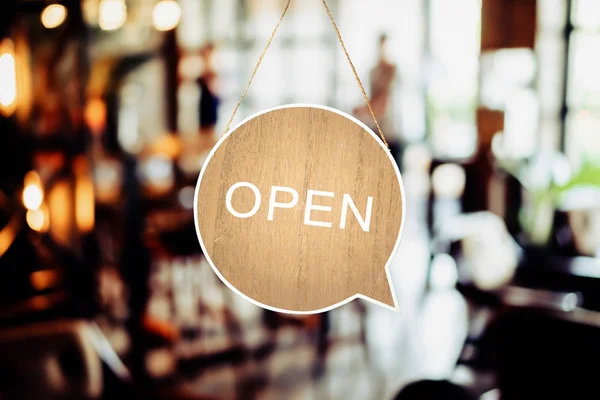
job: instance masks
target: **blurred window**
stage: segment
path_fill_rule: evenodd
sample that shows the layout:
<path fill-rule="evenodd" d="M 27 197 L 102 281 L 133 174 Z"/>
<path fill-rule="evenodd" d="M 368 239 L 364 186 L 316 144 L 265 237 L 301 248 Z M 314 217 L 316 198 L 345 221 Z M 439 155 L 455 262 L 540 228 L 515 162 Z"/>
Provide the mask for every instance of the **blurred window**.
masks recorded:
<path fill-rule="evenodd" d="M 514 49 L 503 49 L 482 54 L 481 59 L 481 75 L 480 104 L 489 109 L 496 110 L 502 110 L 504 114 L 503 151 L 513 157 L 524 157 L 531 156 L 536 150 L 538 146 L 539 110 L 539 98 L 533 87 L 537 68 L 535 55 L 532 50 L 524 48 L 516 48 Z"/>
<path fill-rule="evenodd" d="M 326 104 L 332 104 L 331 94 L 335 92 L 334 66 L 333 33 L 320 0 L 307 0 L 293 3 L 272 44 L 233 122 L 238 122 L 255 112 L 282 104 L 296 102 Z M 206 42 L 211 41 L 217 43 L 216 66 L 219 76 L 219 95 L 221 99 L 217 132 L 221 132 L 237 102 L 272 31 L 278 20 L 285 5 L 285 0 L 225 0 L 221 1 L 201 0 L 181 0 L 185 16 L 178 30 L 179 44 L 184 49 L 182 62 L 191 59 Z M 192 135 L 197 125 L 197 101 L 190 97 L 199 95 L 190 88 L 203 66 L 194 66 L 188 61 L 187 71 L 197 71 L 181 77 L 183 82 L 180 86 L 180 104 L 179 127 Z"/>
<path fill-rule="evenodd" d="M 325 11 L 321 0 L 302 0 L 292 4 L 235 118 L 234 124 L 256 112 L 286 103 L 312 103 L 329 105 L 348 112 L 364 101 Z M 180 0 L 183 13 L 178 30 L 178 39 L 184 65 L 180 66 L 179 125 L 189 135 L 195 134 L 197 123 L 197 102 L 191 98 L 198 95 L 190 88 L 201 69 L 195 66 L 193 60 L 199 49 L 210 40 L 217 44 L 216 67 L 219 74 L 219 93 L 221 100 L 217 133 L 222 131 L 252 72 L 256 62 L 283 10 L 287 0 Z M 425 137 L 424 55 L 426 19 L 424 15 L 424 0 L 343 0 L 327 0 L 367 91 L 370 69 L 377 63 L 377 44 L 379 36 L 384 33 L 389 37 L 389 59 L 398 65 L 397 101 L 393 105 L 397 131 L 409 140 L 419 140 Z"/>
<path fill-rule="evenodd" d="M 480 42 L 481 10 L 481 0 L 458 0 L 450 2 L 443 0 L 431 0 L 429 29 L 430 33 L 432 66 L 427 97 L 431 140 L 434 152 L 440 158 L 457 158 L 468 157 L 474 152 L 477 138 L 476 127 L 476 117 L 478 86 Z"/>
<path fill-rule="evenodd" d="M 425 87 L 426 78 L 424 65 L 425 57 L 425 42 L 427 21 L 424 0 L 346 0 L 338 2 L 336 13 L 339 26 L 353 61 L 367 91 L 370 86 L 369 77 L 370 71 L 378 61 L 378 41 L 381 34 L 386 34 L 388 38 L 387 48 L 389 61 L 397 65 L 397 79 L 392 103 L 394 127 L 395 132 L 383 132 L 389 137 L 397 136 L 409 141 L 418 141 L 424 139 L 426 130 Z M 335 43 L 335 78 L 337 82 L 335 105 L 343 110 L 350 110 L 355 106 L 365 104 L 347 61 L 339 45 Z"/>
<path fill-rule="evenodd" d="M 538 62 L 536 86 L 539 97 L 540 108 L 539 147 L 544 150 L 556 150 L 560 149 L 562 124 L 561 119 L 561 109 L 564 98 L 564 83 L 566 44 L 564 37 L 564 31 L 566 26 L 567 10 L 567 2 L 563 0 L 538 0 L 538 31 L 535 49 Z"/>
<path fill-rule="evenodd" d="M 565 147 L 566 154 L 574 167 L 578 168 L 584 160 L 597 162 L 600 158 L 600 76 L 598 72 L 600 68 L 600 2 L 593 0 L 572 0 L 571 21 L 573 25 L 573 30 L 569 38 L 569 48 L 567 98 L 567 107 Z"/>

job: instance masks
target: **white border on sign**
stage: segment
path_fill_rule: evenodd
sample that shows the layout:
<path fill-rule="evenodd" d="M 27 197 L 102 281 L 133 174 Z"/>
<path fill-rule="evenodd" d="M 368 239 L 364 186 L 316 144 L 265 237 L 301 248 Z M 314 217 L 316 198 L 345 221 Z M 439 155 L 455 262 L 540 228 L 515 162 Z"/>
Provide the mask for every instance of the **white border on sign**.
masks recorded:
<path fill-rule="evenodd" d="M 196 233 L 202 249 L 204 256 L 220 280 L 238 295 L 250 302 L 264 309 L 282 313 L 298 315 L 311 315 L 326 312 L 346 304 L 356 299 L 362 299 L 392 311 L 400 312 L 396 295 L 392 282 L 389 268 L 392 261 L 397 253 L 404 231 L 406 215 L 406 203 L 404 185 L 397 165 L 389 150 L 384 145 L 378 136 L 366 125 L 354 117 L 336 109 L 321 105 L 301 104 L 290 104 L 271 108 L 252 115 L 241 122 L 222 136 L 210 152 L 203 165 L 196 185 L 194 199 L 194 220 Z M 394 303 L 394 308 L 388 305 L 365 295 L 358 293 L 337 303 L 321 309 L 306 311 L 299 311 L 287 310 L 274 307 L 261 303 L 249 297 L 240 291 L 228 281 L 224 278 L 208 254 L 200 233 L 198 222 L 198 198 L 200 186 L 204 173 L 208 165 L 214 154 L 221 144 L 235 131 L 243 125 L 253 119 L 270 112 L 288 108 L 316 108 L 333 112 L 356 123 L 369 133 L 384 150 L 388 156 L 394 168 L 399 182 L 402 201 L 402 216 L 400 230 L 393 250 L 385 266 L 385 270 L 388 282 L 389 289 L 392 295 Z"/>

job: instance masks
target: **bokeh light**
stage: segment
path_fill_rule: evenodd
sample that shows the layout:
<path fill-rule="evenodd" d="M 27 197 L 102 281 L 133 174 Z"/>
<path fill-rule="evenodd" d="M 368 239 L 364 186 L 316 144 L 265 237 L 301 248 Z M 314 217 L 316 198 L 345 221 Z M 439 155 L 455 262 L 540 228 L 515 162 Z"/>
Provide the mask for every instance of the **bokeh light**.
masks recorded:
<path fill-rule="evenodd" d="M 39 209 L 43 202 L 44 194 L 39 176 L 35 171 L 31 171 L 25 176 L 24 183 L 24 189 L 22 195 L 22 200 L 25 207 L 29 210 L 34 211 Z"/>
<path fill-rule="evenodd" d="M 155 28 L 160 31 L 168 31 L 174 29 L 178 24 L 181 18 L 181 9 L 179 5 L 176 1 L 172 0 L 160 0 L 155 6 L 153 10 L 153 20 Z"/>
<path fill-rule="evenodd" d="M 124 0 L 102 0 L 99 6 L 99 18 L 98 23 L 101 29 L 109 31 L 118 29 L 123 26 L 127 18 L 127 7 Z"/>
<path fill-rule="evenodd" d="M 57 4 L 51 4 L 44 9 L 41 14 L 41 21 L 45 28 L 51 29 L 56 28 L 63 24 L 66 19 L 67 15 L 67 10 L 63 5 Z"/>

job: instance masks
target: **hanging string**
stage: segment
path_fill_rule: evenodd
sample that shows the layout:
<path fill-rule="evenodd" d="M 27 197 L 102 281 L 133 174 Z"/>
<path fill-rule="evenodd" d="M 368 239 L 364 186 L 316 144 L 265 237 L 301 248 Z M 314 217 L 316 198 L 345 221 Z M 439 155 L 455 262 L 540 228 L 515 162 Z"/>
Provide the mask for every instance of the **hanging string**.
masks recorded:
<path fill-rule="evenodd" d="M 374 112 L 370 101 L 347 49 L 343 40 L 339 29 L 328 5 L 326 0 L 322 0 L 322 2 L 328 15 L 349 64 L 366 103 L 377 128 L 379 135 L 386 146 L 389 150 L 389 146 L 388 144 Z M 288 0 L 283 12 L 259 58 L 248 82 L 230 118 L 226 126 L 224 133 L 228 132 L 232 122 L 250 86 L 278 30 L 281 23 L 286 15 L 292 0 Z"/>
<path fill-rule="evenodd" d="M 291 3 L 291 0 L 288 0 L 283 12 L 270 37 L 257 62 L 249 80 L 229 120 L 226 126 L 224 133 L 228 132 L 230 128 L 232 122 L 247 92 L 271 44 L 278 30 L 281 23 L 286 15 Z"/>
<path fill-rule="evenodd" d="M 348 62 L 349 63 L 356 80 L 360 88 L 371 115 L 374 121 L 380 136 L 385 145 L 389 148 L 388 144 L 381 128 L 376 117 L 369 99 L 362 83 L 343 40 L 340 32 L 329 7 L 327 4 L 326 0 L 322 0 L 322 2 L 330 19 L 339 41 L 342 47 Z"/>

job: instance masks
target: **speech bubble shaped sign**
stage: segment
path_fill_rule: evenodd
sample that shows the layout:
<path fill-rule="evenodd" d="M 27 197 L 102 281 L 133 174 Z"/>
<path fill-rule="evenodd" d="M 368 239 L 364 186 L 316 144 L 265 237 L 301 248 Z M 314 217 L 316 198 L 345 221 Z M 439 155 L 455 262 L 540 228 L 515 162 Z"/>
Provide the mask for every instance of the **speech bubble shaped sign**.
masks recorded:
<path fill-rule="evenodd" d="M 223 136 L 209 155 L 201 171 L 196 189 L 195 206 L 196 230 L 205 256 L 221 280 L 237 293 L 263 308 L 294 314 L 312 314 L 329 310 L 359 297 L 397 311 L 398 307 L 389 274 L 389 265 L 398 248 L 404 224 L 404 189 L 398 168 L 389 152 L 369 128 L 351 116 L 327 107 L 307 105 L 289 105 L 268 110 L 251 117 Z"/>

